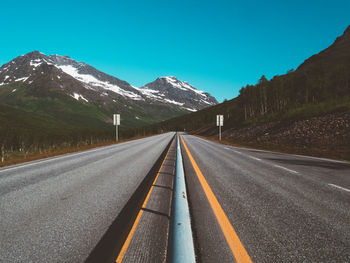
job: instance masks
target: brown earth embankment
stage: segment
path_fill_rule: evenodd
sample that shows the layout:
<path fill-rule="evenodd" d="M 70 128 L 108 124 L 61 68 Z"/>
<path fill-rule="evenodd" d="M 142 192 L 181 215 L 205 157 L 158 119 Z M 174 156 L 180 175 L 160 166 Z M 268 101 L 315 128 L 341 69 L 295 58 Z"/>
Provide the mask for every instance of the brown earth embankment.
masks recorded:
<path fill-rule="evenodd" d="M 339 112 L 301 120 L 278 121 L 265 123 L 258 123 L 237 127 L 227 129 L 223 128 L 222 139 L 227 143 L 269 150 L 331 158 L 336 159 L 350 160 L 350 112 Z M 206 137 L 217 138 L 218 128 L 210 128 L 196 133 Z"/>

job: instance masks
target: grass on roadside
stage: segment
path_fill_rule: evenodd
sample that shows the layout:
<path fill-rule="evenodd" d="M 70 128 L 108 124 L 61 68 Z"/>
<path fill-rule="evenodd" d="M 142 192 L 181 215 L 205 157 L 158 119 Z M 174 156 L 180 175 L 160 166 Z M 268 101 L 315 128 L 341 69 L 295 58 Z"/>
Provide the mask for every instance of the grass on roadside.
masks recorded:
<path fill-rule="evenodd" d="M 0 167 L 3 167 L 27 162 L 47 158 L 62 155 L 70 153 L 82 151 L 91 149 L 99 147 L 107 146 L 120 143 L 139 139 L 144 138 L 150 136 L 138 136 L 127 139 L 123 139 L 118 141 L 118 143 L 114 141 L 107 141 L 88 145 L 84 145 L 73 147 L 64 147 L 53 150 L 48 150 L 41 152 L 30 152 L 26 154 L 23 152 L 18 151 L 8 152 L 5 153 L 5 158 L 4 162 L 0 162 Z"/>

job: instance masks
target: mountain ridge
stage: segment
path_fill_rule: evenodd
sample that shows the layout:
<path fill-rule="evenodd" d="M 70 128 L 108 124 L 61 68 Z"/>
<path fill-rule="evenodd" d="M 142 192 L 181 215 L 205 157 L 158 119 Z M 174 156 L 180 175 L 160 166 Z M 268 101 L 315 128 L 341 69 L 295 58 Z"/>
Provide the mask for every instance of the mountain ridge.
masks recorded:
<path fill-rule="evenodd" d="M 79 62 L 72 59 L 68 56 L 51 55 L 47 56 L 39 51 L 34 51 L 18 57 L 3 65 L 0 69 L 0 87 L 15 82 L 28 82 L 32 81 L 30 78 L 34 70 L 44 64 L 55 67 L 79 81 L 84 88 L 98 91 L 104 95 L 108 95 L 109 91 L 114 95 L 126 97 L 132 100 L 141 100 L 163 104 L 173 104 L 173 106 L 189 111 L 195 111 L 204 107 L 214 105 L 218 103 L 214 97 L 207 93 L 202 100 L 208 103 L 204 104 L 199 100 L 197 104 L 195 98 L 185 103 L 176 100 L 174 91 L 169 93 L 173 97 L 166 97 L 164 93 L 159 96 L 155 96 L 156 90 L 147 90 L 144 88 L 151 85 L 159 79 L 138 88 L 133 86 L 127 82 L 105 73 L 83 62 Z M 179 81 L 174 77 L 168 77 L 175 79 L 172 88 L 176 89 L 178 83 L 192 87 L 186 90 L 186 97 L 192 96 L 196 97 L 198 93 L 205 93 L 202 91 L 198 90 L 186 82 Z M 79 94 L 71 97 L 85 97 Z M 18 71 L 18 67 L 26 68 Z M 152 87 L 156 89 L 162 88 L 158 86 Z M 9 72 L 13 73 L 9 77 Z M 186 103 L 186 107 L 182 107 Z"/>

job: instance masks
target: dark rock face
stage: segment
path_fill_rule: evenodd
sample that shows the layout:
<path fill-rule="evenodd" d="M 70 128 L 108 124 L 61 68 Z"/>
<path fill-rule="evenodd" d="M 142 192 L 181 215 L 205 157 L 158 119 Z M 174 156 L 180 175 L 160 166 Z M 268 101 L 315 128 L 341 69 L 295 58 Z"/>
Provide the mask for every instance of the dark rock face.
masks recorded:
<path fill-rule="evenodd" d="M 350 27 L 349 25 L 341 36 L 337 37 L 333 44 L 327 48 L 305 60 L 305 62 L 300 65 L 297 70 L 302 71 L 306 74 L 310 74 L 314 68 L 319 70 L 326 69 L 328 70 L 335 65 L 342 65 L 348 68 L 350 64 Z"/>
<path fill-rule="evenodd" d="M 311 118 L 303 120 L 291 121 L 262 123 L 254 124 L 243 127 L 229 129 L 223 132 L 223 138 L 230 141 L 255 146 L 268 146 L 268 148 L 304 154 L 315 154 L 321 156 L 339 158 L 350 160 L 350 112 L 339 112 Z"/>

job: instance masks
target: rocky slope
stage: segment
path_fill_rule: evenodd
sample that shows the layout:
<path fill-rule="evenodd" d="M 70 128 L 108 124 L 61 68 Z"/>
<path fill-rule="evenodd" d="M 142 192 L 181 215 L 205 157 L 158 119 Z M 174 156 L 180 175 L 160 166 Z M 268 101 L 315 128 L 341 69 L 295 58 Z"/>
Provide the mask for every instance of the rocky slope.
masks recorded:
<path fill-rule="evenodd" d="M 238 126 L 233 128 L 223 129 L 222 139 L 232 143 L 254 147 L 292 153 L 312 155 L 340 159 L 350 160 L 350 111 L 342 112 L 330 113 L 323 116 L 317 116 L 301 120 L 289 120 L 264 123 L 257 123 L 240 127 Z M 217 137 L 217 128 L 210 128 L 197 133 L 200 135 Z"/>

